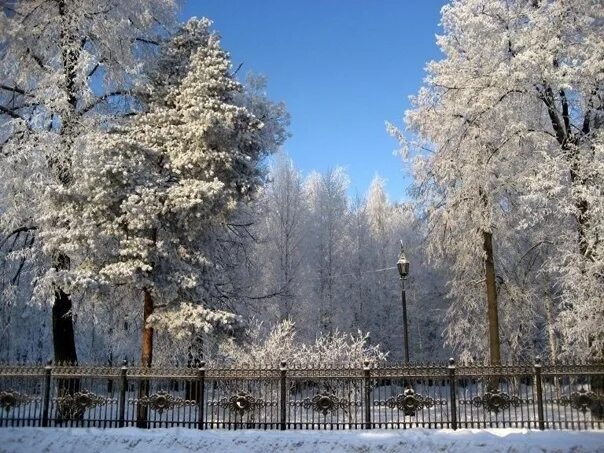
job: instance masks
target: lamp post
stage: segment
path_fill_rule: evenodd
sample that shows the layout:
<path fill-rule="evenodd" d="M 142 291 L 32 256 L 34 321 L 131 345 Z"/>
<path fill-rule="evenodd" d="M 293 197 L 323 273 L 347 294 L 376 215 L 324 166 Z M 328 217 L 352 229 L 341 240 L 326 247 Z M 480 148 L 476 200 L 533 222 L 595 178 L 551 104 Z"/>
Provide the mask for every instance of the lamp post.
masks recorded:
<path fill-rule="evenodd" d="M 399 258 L 397 262 L 397 267 L 399 272 L 401 284 L 401 292 L 403 315 L 404 344 L 404 355 L 405 363 L 409 363 L 409 352 L 408 329 L 407 310 L 406 305 L 406 301 L 405 280 L 409 272 L 409 262 L 404 255 L 403 244 L 401 240 L 401 248 Z"/>

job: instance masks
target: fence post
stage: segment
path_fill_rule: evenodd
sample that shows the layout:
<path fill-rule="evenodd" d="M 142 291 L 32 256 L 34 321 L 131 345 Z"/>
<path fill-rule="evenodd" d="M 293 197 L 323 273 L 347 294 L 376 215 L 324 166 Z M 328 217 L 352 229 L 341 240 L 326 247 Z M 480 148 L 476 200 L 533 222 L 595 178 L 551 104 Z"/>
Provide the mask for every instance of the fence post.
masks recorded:
<path fill-rule="evenodd" d="M 202 361 L 198 369 L 198 389 L 197 393 L 198 397 L 198 429 L 203 430 L 204 428 L 204 417 L 205 395 L 205 361 Z"/>
<path fill-rule="evenodd" d="M 451 427 L 454 431 L 458 429 L 457 412 L 457 391 L 456 370 L 454 357 L 449 359 L 448 372 L 449 377 L 450 395 L 451 419 Z"/>
<path fill-rule="evenodd" d="M 542 368 L 541 357 L 537 356 L 535 359 L 534 367 L 537 398 L 538 420 L 539 430 L 545 430 L 544 409 L 543 400 L 542 377 Z"/>
<path fill-rule="evenodd" d="M 372 429 L 371 418 L 371 375 L 370 362 L 365 359 L 363 368 L 364 374 L 364 391 L 365 423 L 365 429 Z"/>
<path fill-rule="evenodd" d="M 285 360 L 282 360 L 280 364 L 280 430 L 286 430 L 286 422 L 287 418 L 286 407 L 287 409 L 286 402 L 287 393 L 286 386 L 286 382 L 287 364 Z"/>
<path fill-rule="evenodd" d="M 49 408 L 50 402 L 51 382 L 52 360 L 48 360 L 47 364 L 44 371 L 44 389 L 43 398 L 42 421 L 42 427 L 48 427 L 49 423 Z"/>
<path fill-rule="evenodd" d="M 120 389 L 118 405 L 118 414 L 119 420 L 118 424 L 120 428 L 125 427 L 125 412 L 126 402 L 127 380 L 127 360 L 123 360 L 122 366 L 120 372 Z"/>

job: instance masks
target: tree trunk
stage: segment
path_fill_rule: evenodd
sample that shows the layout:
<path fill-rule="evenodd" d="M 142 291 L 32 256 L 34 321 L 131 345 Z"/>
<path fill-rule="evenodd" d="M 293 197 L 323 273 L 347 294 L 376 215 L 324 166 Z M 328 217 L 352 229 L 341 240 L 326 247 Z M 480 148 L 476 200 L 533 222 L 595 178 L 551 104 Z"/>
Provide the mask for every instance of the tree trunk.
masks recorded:
<path fill-rule="evenodd" d="M 490 363 L 492 365 L 501 365 L 501 360 L 498 313 L 497 295 L 492 238 L 492 233 L 483 231 L 483 247 L 485 254 L 485 275 L 487 302 L 488 324 Z"/>
<path fill-rule="evenodd" d="M 188 368 L 197 368 L 201 366 L 203 355 L 203 339 L 201 335 L 197 335 L 192 341 L 189 347 L 187 365 Z M 195 400 L 198 404 L 201 400 L 201 390 L 199 381 L 191 380 L 187 380 L 184 382 L 185 390 L 185 399 L 190 401 Z"/>
<path fill-rule="evenodd" d="M 562 112 L 557 110 L 552 88 L 546 84 L 541 94 L 541 98 L 547 107 L 551 124 L 556 134 L 556 138 L 570 166 L 569 172 L 570 174 L 571 188 L 579 188 L 578 193 L 573 199 L 576 210 L 574 215 L 577 223 L 578 237 L 578 249 L 585 261 L 594 261 L 593 250 L 589 248 L 588 234 L 591 227 L 590 204 L 583 194 L 583 187 L 589 186 L 589 181 L 582 174 L 579 150 L 581 146 L 586 144 L 585 138 L 590 136 L 593 131 L 592 104 L 588 102 L 588 108 L 584 114 L 583 122 L 580 133 L 574 132 L 571 126 L 570 104 L 564 89 L 559 90 L 560 101 Z M 592 376 L 591 381 L 591 390 L 597 393 L 604 393 L 604 376 Z M 592 418 L 599 421 L 604 420 L 604 405 L 600 405 L 596 410 L 592 410 Z M 588 334 L 588 345 L 590 349 L 595 335 L 603 335 L 600 328 L 600 332 Z M 602 351 L 591 351 L 591 358 L 597 360 L 598 353 L 602 354 Z M 596 109 L 602 108 L 600 104 Z"/>
<path fill-rule="evenodd" d="M 52 308 L 53 341 L 54 351 L 54 360 L 56 364 L 63 363 L 77 363 L 77 355 L 74 336 L 73 318 L 71 312 L 72 306 L 70 298 L 61 288 L 56 287 L 54 294 L 54 304 Z"/>
<path fill-rule="evenodd" d="M 568 98 L 563 88 L 559 92 L 562 111 L 558 111 L 552 87 L 546 83 L 540 96 L 547 108 L 548 114 L 558 142 L 570 166 L 570 175 L 571 187 L 583 187 L 589 184 L 582 175 L 579 157 L 579 148 L 584 137 L 588 136 L 591 130 L 590 109 L 586 112 L 580 136 L 574 133 L 571 127 Z M 589 215 L 590 207 L 588 202 L 583 195 L 576 195 L 573 200 L 576 209 L 575 218 L 577 222 L 578 236 L 578 244 L 581 255 L 589 260 L 593 260 L 592 252 L 588 247 L 587 235 L 589 228 Z"/>
<path fill-rule="evenodd" d="M 558 359 L 558 344 L 554 324 L 555 326 L 554 313 L 554 303 L 548 290 L 545 295 L 546 302 L 545 303 L 545 309 L 547 328 L 549 352 L 549 362 L 556 363 Z M 561 394 L 560 380 L 558 376 L 554 376 L 553 381 L 556 394 Z"/>
<path fill-rule="evenodd" d="M 53 342 L 55 363 L 76 363 L 77 359 L 72 312 L 72 303 L 69 295 L 60 286 L 55 286 L 54 291 L 54 303 L 52 309 Z M 57 270 L 68 270 L 70 266 L 70 260 L 66 255 L 60 254 L 57 259 L 55 266 Z"/>
<path fill-rule="evenodd" d="M 55 364 L 73 364 L 77 363 L 77 356 L 74 335 L 73 319 L 71 312 L 72 305 L 69 296 L 62 289 L 57 287 L 55 290 L 55 300 L 52 309 L 53 343 Z M 80 379 L 59 379 L 57 382 L 57 388 L 58 396 L 62 396 L 68 394 L 74 394 L 80 390 Z M 68 411 L 59 404 L 57 407 L 56 422 L 61 423 L 65 418 L 69 419 Z"/>
<path fill-rule="evenodd" d="M 141 358 L 141 367 L 151 367 L 152 363 L 153 347 L 153 328 L 148 326 L 148 321 L 154 310 L 154 303 L 153 298 L 149 290 L 145 288 L 143 291 L 144 296 L 143 317 L 142 337 Z M 142 428 L 149 428 L 148 417 L 148 406 L 144 405 L 138 404 L 137 409 L 137 427 Z M 138 398 L 140 399 L 149 396 L 150 386 L 150 382 L 148 379 L 140 380 Z"/>
<path fill-rule="evenodd" d="M 55 285 L 54 292 L 54 303 L 52 311 L 53 342 L 55 362 L 77 362 L 72 313 L 71 315 L 72 305 L 70 297 L 60 286 Z M 67 156 L 72 144 L 71 129 L 72 117 L 77 104 L 75 92 L 76 69 L 76 62 L 79 54 L 70 49 L 75 39 L 73 33 L 70 33 L 64 19 L 67 13 L 65 0 L 59 0 L 58 5 L 58 13 L 62 20 L 61 41 L 64 73 L 66 85 L 66 93 L 69 106 L 69 110 L 62 119 L 61 137 Z M 71 179 L 70 157 L 66 163 L 55 157 L 51 157 L 49 164 L 58 180 L 64 185 L 68 185 Z M 68 256 L 60 253 L 55 264 L 56 270 L 70 270 L 70 260 Z M 79 380 L 77 386 L 79 390 Z"/>
<path fill-rule="evenodd" d="M 153 328 L 147 325 L 149 317 L 153 314 L 154 308 L 154 303 L 153 298 L 148 289 L 143 289 L 144 297 L 143 319 L 142 342 L 141 366 L 145 367 L 149 367 L 152 365 L 153 343 Z"/>
<path fill-rule="evenodd" d="M 548 292 L 546 295 L 545 310 L 547 329 L 549 352 L 550 361 L 556 363 L 558 358 L 558 344 L 555 330 L 554 325 L 555 325 L 554 314 L 554 303 Z"/>
<path fill-rule="evenodd" d="M 77 359 L 72 312 L 72 304 L 69 294 L 65 293 L 62 288 L 55 286 L 54 291 L 54 303 L 52 309 L 52 322 L 53 338 L 54 358 L 55 364 L 73 364 L 77 363 Z M 58 396 L 62 396 L 68 394 L 74 394 L 80 390 L 80 379 L 59 379 L 57 382 L 57 388 Z M 64 420 L 75 419 L 80 418 L 82 414 L 75 414 L 60 404 L 58 404 L 56 409 L 55 422 L 59 424 Z M 60 255 L 57 260 L 56 269 L 69 269 L 69 258 L 64 255 Z"/>

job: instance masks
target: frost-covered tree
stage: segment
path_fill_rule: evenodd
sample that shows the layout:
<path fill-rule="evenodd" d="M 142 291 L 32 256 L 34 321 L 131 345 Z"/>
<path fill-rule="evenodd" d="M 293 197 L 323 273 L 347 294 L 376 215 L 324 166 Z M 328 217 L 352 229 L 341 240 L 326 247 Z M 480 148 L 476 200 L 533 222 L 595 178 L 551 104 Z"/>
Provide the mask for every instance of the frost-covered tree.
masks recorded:
<path fill-rule="evenodd" d="M 349 301 L 349 308 L 352 313 L 350 328 L 364 331 L 371 330 L 368 326 L 371 318 L 370 308 L 375 301 L 370 282 L 372 275 L 366 271 L 376 268 L 373 258 L 375 247 L 371 235 L 370 221 L 365 200 L 358 196 L 349 204 L 350 210 L 346 234 L 350 252 L 347 262 L 347 273 L 351 274 L 346 279 L 345 299 Z"/>
<path fill-rule="evenodd" d="M 74 182 L 74 152 L 82 146 L 82 136 L 101 127 L 114 117 L 131 111 L 138 103 L 131 95 L 140 82 L 142 63 L 148 54 L 153 53 L 159 36 L 169 30 L 175 19 L 175 0 L 152 0 L 147 2 L 112 0 L 101 2 L 89 0 L 20 0 L 2 3 L 0 16 L 0 136 L 1 149 L 0 179 L 3 205 L 0 209 L 0 225 L 3 239 L 11 240 L 25 230 L 37 237 L 33 243 L 22 243 L 35 265 L 36 285 L 37 299 L 51 302 L 54 351 L 55 360 L 75 361 L 77 357 L 73 331 L 72 298 L 66 290 L 61 275 L 71 267 L 69 250 L 60 251 L 46 241 L 55 225 L 49 225 L 41 219 L 57 208 L 47 199 L 50 192 L 69 188 Z M 70 229 L 70 213 L 63 210 L 64 217 L 58 220 L 65 229 Z"/>
<path fill-rule="evenodd" d="M 55 193 L 56 198 L 66 198 L 57 205 L 77 214 L 55 246 L 66 253 L 72 248 L 81 259 L 70 276 L 75 286 L 90 287 L 111 285 L 125 287 L 139 293 L 144 306 L 141 363 L 148 367 L 152 363 L 153 325 L 176 326 L 187 331 L 202 333 L 209 325 L 228 327 L 234 317 L 211 303 L 217 277 L 223 272 L 213 253 L 217 231 L 224 227 L 242 202 L 250 200 L 263 178 L 258 164 L 261 158 L 276 147 L 282 135 L 278 127 L 272 131 L 272 142 L 263 131 L 263 123 L 241 104 L 242 86 L 231 76 L 229 56 L 222 50 L 218 36 L 207 31 L 207 41 L 192 53 L 188 70 L 180 83 L 168 89 L 160 102 L 152 102 L 149 110 L 109 132 L 87 136 L 87 144 L 74 157 L 79 163 L 77 176 L 68 191 Z"/>
<path fill-rule="evenodd" d="M 601 356 L 603 350 L 601 325 L 603 320 L 601 239 L 602 217 L 602 157 L 601 150 L 603 37 L 601 31 L 602 15 L 598 2 L 454 0 L 442 10 L 443 35 L 437 41 L 445 57 L 428 65 L 428 76 L 405 120 L 415 136 L 411 148 L 421 151 L 415 161 L 416 193 L 428 219 L 429 252 L 437 261 L 449 256 L 451 265 L 448 339 L 467 359 L 484 355 L 488 346 L 491 362 L 499 362 L 499 334 L 510 358 L 541 343 L 535 328 L 544 312 L 548 325 L 556 324 L 566 341 L 563 347 L 575 355 Z M 556 307 L 540 305 L 544 294 L 556 302 Z M 489 345 L 483 340 L 489 324 Z"/>
<path fill-rule="evenodd" d="M 349 253 L 349 248 L 346 243 L 345 230 L 348 209 L 347 205 L 348 201 L 346 193 L 349 182 L 348 177 L 342 168 L 337 168 L 321 174 L 315 173 L 309 176 L 305 183 L 305 195 L 309 203 L 307 261 L 311 270 L 308 277 L 313 279 L 311 285 L 314 291 L 311 297 L 311 303 L 318 308 L 318 330 L 324 334 L 328 335 L 334 331 L 336 319 L 349 311 L 336 302 L 341 292 L 342 281 L 338 276 L 345 268 L 345 255 Z"/>
<path fill-rule="evenodd" d="M 270 170 L 269 181 L 259 200 L 257 207 L 257 244 L 254 258 L 260 272 L 261 287 L 257 291 L 265 300 L 270 297 L 275 301 L 279 320 L 284 321 L 292 318 L 293 313 L 300 310 L 301 280 L 303 276 L 303 246 L 305 235 L 307 208 L 303 190 L 302 177 L 289 157 L 283 154 L 278 154 Z"/>

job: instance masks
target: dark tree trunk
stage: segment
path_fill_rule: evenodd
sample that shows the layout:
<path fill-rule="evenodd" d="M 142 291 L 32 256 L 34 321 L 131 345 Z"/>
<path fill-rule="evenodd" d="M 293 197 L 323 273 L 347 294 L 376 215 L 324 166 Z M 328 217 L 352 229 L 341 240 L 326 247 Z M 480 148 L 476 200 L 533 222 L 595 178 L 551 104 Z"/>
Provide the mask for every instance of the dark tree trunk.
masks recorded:
<path fill-rule="evenodd" d="M 593 111 L 594 107 L 591 100 L 587 103 L 588 107 L 584 115 L 582 127 L 579 134 L 571 128 L 571 121 L 569 101 L 564 90 L 559 90 L 561 113 L 557 110 L 552 88 L 546 84 L 541 94 L 541 98 L 547 107 L 549 117 L 553 128 L 556 134 L 556 138 L 569 164 L 569 171 L 572 188 L 582 188 L 588 186 L 590 182 L 582 174 L 579 149 L 583 142 L 593 131 Z M 581 255 L 587 261 L 594 261 L 593 250 L 589 248 L 588 234 L 591 227 L 590 208 L 588 200 L 584 198 L 578 190 L 579 195 L 574 196 L 573 202 L 576 208 L 575 217 L 577 224 L 578 248 Z M 591 380 L 591 390 L 599 394 L 604 394 L 604 376 L 593 376 Z M 604 404 L 592 409 L 592 417 L 596 420 L 604 420 Z M 588 343 L 591 348 L 595 335 L 603 335 L 601 330 L 588 337 Z M 603 351 L 591 352 L 592 359 L 598 360 L 598 352 L 603 355 Z M 594 109 L 601 109 L 601 104 Z"/>
<path fill-rule="evenodd" d="M 539 95 L 546 106 L 552 127 L 555 133 L 556 138 L 570 166 L 569 172 L 572 186 L 577 187 L 587 186 L 588 182 L 581 175 L 581 169 L 579 157 L 579 147 L 584 137 L 589 135 L 591 128 L 590 109 L 586 112 L 580 134 L 574 133 L 571 124 L 571 119 L 569 111 L 569 102 L 564 90 L 559 91 L 561 111 L 557 107 L 553 89 L 546 83 Z M 573 200 L 576 210 L 575 217 L 577 222 L 578 236 L 578 244 L 580 252 L 587 260 L 592 260 L 591 252 L 588 248 L 587 234 L 589 229 L 589 202 L 581 195 L 576 195 Z"/>
<path fill-rule="evenodd" d="M 203 338 L 199 335 L 192 341 L 189 347 L 187 366 L 189 368 L 198 368 L 201 364 L 200 356 L 203 357 Z M 190 380 L 186 380 L 184 384 L 185 388 L 185 400 L 194 400 L 199 403 L 201 400 L 201 395 L 199 391 L 200 390 L 198 381 Z"/>
<path fill-rule="evenodd" d="M 61 288 L 56 286 L 54 290 L 54 303 L 52 309 L 53 342 L 54 352 L 54 360 L 56 365 L 65 364 L 77 364 L 77 359 L 72 312 L 72 304 L 69 295 Z M 59 379 L 57 382 L 57 392 L 59 397 L 68 394 L 73 394 L 80 391 L 80 379 Z M 56 423 L 60 423 L 65 420 L 75 419 L 79 419 L 82 414 L 76 413 L 58 404 L 56 414 Z M 57 269 L 69 269 L 69 259 L 64 255 L 60 255 L 57 260 Z"/>
<path fill-rule="evenodd" d="M 492 233 L 488 232 L 483 232 L 485 258 L 484 262 L 485 268 L 485 273 L 487 304 L 488 324 L 490 363 L 492 365 L 497 365 L 501 364 L 500 340 L 499 333 L 498 307 L 493 248 L 492 237 Z"/>
<path fill-rule="evenodd" d="M 487 306 L 488 331 L 489 345 L 489 361 L 490 365 L 501 365 L 501 359 L 498 310 L 496 279 L 494 260 L 493 237 L 491 232 L 486 231 L 482 231 L 483 241 L 483 250 L 485 255 L 484 262 L 485 282 L 486 286 Z M 479 195 L 482 201 L 485 211 L 489 208 L 488 198 L 482 187 L 479 190 Z"/>
<path fill-rule="evenodd" d="M 153 347 L 153 328 L 148 325 L 148 319 L 153 314 L 154 308 L 154 304 L 153 297 L 148 289 L 143 290 L 144 297 L 142 337 L 141 360 L 141 367 L 151 367 L 152 363 Z M 142 428 L 149 428 L 148 417 L 148 406 L 139 404 L 137 412 L 137 427 Z M 149 396 L 150 385 L 150 381 L 145 379 L 140 381 L 139 394 L 139 399 Z"/>
<path fill-rule="evenodd" d="M 52 310 L 53 339 L 54 353 L 54 360 L 56 364 L 63 363 L 77 363 L 77 355 L 74 336 L 73 318 L 71 312 L 72 305 L 69 295 L 65 293 L 62 289 L 57 287 L 55 290 L 54 303 Z"/>
<path fill-rule="evenodd" d="M 72 303 L 69 295 L 60 286 L 55 286 L 54 291 L 54 303 L 52 309 L 53 342 L 55 363 L 77 363 L 77 358 L 72 311 Z M 68 270 L 70 265 L 69 259 L 66 255 L 61 254 L 56 260 L 56 270 Z"/>
<path fill-rule="evenodd" d="M 152 365 L 153 345 L 153 328 L 148 326 L 148 320 L 154 311 L 154 303 L 153 298 L 149 290 L 145 289 L 143 290 L 144 296 L 143 319 L 142 342 L 141 365 L 144 367 L 149 367 Z"/>

